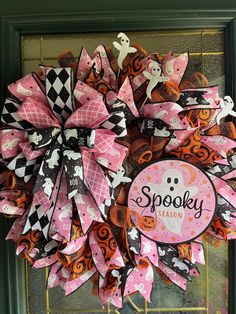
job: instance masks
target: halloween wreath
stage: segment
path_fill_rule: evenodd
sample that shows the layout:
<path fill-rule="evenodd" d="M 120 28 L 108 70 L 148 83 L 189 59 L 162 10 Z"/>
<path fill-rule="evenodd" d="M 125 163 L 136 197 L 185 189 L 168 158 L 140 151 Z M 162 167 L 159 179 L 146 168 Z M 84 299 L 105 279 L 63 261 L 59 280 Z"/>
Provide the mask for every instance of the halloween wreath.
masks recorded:
<path fill-rule="evenodd" d="M 114 57 L 112 50 L 101 45 L 96 48 L 92 58 L 83 47 L 77 63 L 71 51 L 64 51 L 58 58 L 60 68 L 42 65 L 38 73 L 31 73 L 8 86 L 9 94 L 2 111 L 0 135 L 1 171 L 0 212 L 13 222 L 6 238 L 15 241 L 18 255 L 27 260 L 36 268 L 50 267 L 47 286 L 51 288 L 60 285 L 68 296 L 91 278 L 103 305 L 108 301 L 117 307 L 122 307 L 123 298 L 137 291 L 149 302 L 153 286 L 154 270 L 168 283 L 173 283 L 185 290 L 191 277 L 198 276 L 197 263 L 204 264 L 204 240 L 215 246 L 220 242 L 236 238 L 236 187 L 234 179 L 236 168 L 236 133 L 235 126 L 228 116 L 236 116 L 232 99 L 228 96 L 220 99 L 217 86 L 209 86 L 206 77 L 200 73 L 194 73 L 187 81 L 182 78 L 188 64 L 188 53 L 175 57 L 171 52 L 164 57 L 155 53 L 148 55 L 140 45 L 130 45 L 130 40 L 123 32 L 113 44 L 118 52 L 118 58 Z"/>

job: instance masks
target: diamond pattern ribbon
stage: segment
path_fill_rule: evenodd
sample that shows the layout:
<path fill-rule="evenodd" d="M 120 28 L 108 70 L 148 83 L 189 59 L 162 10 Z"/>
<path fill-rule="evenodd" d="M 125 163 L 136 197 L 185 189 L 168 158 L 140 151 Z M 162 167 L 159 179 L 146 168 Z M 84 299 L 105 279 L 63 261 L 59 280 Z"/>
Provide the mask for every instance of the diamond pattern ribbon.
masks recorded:
<path fill-rule="evenodd" d="M 48 101 L 53 111 L 60 122 L 65 122 L 68 117 L 72 114 L 73 110 L 74 103 L 72 95 L 73 78 L 72 69 L 70 68 L 59 68 L 55 69 L 49 69 L 46 73 L 46 93 Z"/>

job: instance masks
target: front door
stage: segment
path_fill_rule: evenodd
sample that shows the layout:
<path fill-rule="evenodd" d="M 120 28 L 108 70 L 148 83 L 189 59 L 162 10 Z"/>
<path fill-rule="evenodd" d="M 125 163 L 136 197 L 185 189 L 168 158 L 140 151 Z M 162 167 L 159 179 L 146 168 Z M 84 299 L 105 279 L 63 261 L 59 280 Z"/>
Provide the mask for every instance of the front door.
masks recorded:
<path fill-rule="evenodd" d="M 201 275 L 188 284 L 186 293 L 173 284 L 167 285 L 156 273 L 154 287 L 150 303 L 146 302 L 139 293 L 126 298 L 123 309 L 116 309 L 109 303 L 105 309 L 101 309 L 98 298 L 92 295 L 92 283 L 90 282 L 68 297 L 64 297 L 62 288 L 46 290 L 45 285 L 49 270 L 33 270 L 29 265 L 25 265 L 25 284 L 24 289 L 25 309 L 27 314 L 44 314 L 49 313 L 53 314 L 80 313 L 121 313 L 125 314 L 138 313 L 195 313 L 224 314 L 228 313 L 228 245 L 224 242 L 216 248 L 205 241 L 205 266 L 199 266 Z M 215 29 L 154 31 L 144 32 L 127 32 L 132 42 L 137 42 L 142 46 L 146 48 L 149 53 L 156 52 L 165 55 L 171 50 L 177 55 L 188 51 L 190 59 L 185 75 L 185 79 L 195 72 L 201 72 L 209 79 L 209 85 L 220 85 L 220 94 L 225 96 L 225 54 L 224 47 L 225 34 L 222 28 Z M 100 43 L 111 46 L 116 37 L 116 33 L 99 33 L 79 34 L 62 34 L 24 35 L 21 39 L 21 63 L 22 75 L 38 69 L 38 64 L 57 65 L 57 56 L 65 49 L 71 49 L 74 55 L 78 57 L 80 49 L 84 46 L 91 53 Z"/>

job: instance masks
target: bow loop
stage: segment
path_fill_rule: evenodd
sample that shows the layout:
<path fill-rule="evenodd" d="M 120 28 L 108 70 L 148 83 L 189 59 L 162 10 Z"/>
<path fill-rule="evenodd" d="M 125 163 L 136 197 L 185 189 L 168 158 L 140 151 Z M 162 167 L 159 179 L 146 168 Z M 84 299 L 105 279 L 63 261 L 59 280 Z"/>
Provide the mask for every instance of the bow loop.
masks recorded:
<path fill-rule="evenodd" d="M 95 130 L 96 135 L 95 138 L 95 151 L 99 153 L 104 153 L 113 150 L 113 146 L 116 135 L 111 131 L 103 129 L 99 129 Z"/>
<path fill-rule="evenodd" d="M 109 130 L 113 132 L 118 136 L 116 137 L 123 137 L 127 135 L 126 121 L 125 114 L 124 112 L 117 108 L 111 110 L 109 118 L 100 126 L 102 127 Z"/>
<path fill-rule="evenodd" d="M 43 104 L 29 97 L 27 97 L 23 104 L 20 106 L 17 112 L 18 117 L 30 123 L 35 127 L 38 129 L 52 127 L 60 127 L 60 123 L 59 122 L 52 113 L 49 108 L 48 108 Z"/>
<path fill-rule="evenodd" d="M 73 85 L 74 87 L 73 80 L 73 72 L 72 68 L 49 68 L 46 73 L 46 93 L 47 99 L 50 105 L 53 112 L 57 118 L 60 122 L 64 123 L 73 112 L 74 103 L 74 99 L 72 89 Z"/>
<path fill-rule="evenodd" d="M 65 124 L 65 128 L 81 127 L 88 128 L 92 128 L 94 129 L 99 127 L 109 116 L 109 114 L 103 101 L 99 98 L 100 99 L 94 99 L 88 102 L 84 105 L 77 109 L 68 119 Z"/>

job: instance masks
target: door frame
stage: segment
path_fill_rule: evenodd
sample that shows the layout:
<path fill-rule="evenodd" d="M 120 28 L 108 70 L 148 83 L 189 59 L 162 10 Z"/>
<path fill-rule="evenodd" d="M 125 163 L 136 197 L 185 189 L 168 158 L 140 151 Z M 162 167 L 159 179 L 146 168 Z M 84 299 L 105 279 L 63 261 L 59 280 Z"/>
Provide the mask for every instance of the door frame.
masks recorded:
<path fill-rule="evenodd" d="M 84 12 L 77 13 L 10 16 L 0 16 L 0 103 L 3 104 L 6 96 L 6 89 L 7 85 L 21 77 L 21 35 L 40 34 L 73 33 L 82 33 L 116 31 L 152 31 L 182 29 L 189 29 L 220 28 L 224 29 L 225 35 L 225 55 L 226 93 L 236 100 L 236 10 L 163 10 L 161 11 L 153 10 L 137 11 L 95 12 L 92 13 Z M 1 247 L 0 270 L 0 302 L 3 313 L 14 314 L 25 314 L 25 298 L 23 288 L 25 285 L 24 264 L 15 254 L 15 245 L 9 241 L 4 241 L 5 234 L 9 228 L 9 224 L 4 217 L 0 217 L 0 243 Z M 236 273 L 235 269 L 236 261 L 236 244 L 233 239 L 229 245 L 229 313 L 236 313 L 236 300 L 235 296 L 236 280 Z"/>

